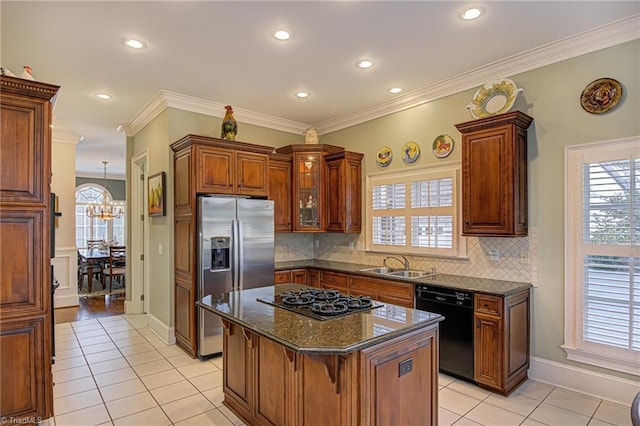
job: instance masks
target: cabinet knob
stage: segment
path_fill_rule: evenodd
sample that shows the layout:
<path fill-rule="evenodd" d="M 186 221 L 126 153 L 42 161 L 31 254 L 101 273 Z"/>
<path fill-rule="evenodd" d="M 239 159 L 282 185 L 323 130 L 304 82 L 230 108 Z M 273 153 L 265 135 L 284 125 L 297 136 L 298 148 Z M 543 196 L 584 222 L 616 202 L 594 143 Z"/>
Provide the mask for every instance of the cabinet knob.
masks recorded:
<path fill-rule="evenodd" d="M 470 225 L 470 221 L 465 221 L 465 225 Z"/>
<path fill-rule="evenodd" d="M 476 326 L 477 329 L 480 329 L 481 327 L 479 321 Z"/>
<path fill-rule="evenodd" d="M 487 303 L 485 303 L 482 305 L 486 308 L 488 308 L 489 307 Z"/>

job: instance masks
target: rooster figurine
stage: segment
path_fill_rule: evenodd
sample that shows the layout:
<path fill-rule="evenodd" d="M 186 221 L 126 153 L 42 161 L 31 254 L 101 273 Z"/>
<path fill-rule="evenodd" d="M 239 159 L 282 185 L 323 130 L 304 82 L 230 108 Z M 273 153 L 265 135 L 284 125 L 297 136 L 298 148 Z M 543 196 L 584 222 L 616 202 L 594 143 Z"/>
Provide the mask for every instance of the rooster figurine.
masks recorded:
<path fill-rule="evenodd" d="M 221 138 L 228 140 L 234 141 L 236 135 L 238 131 L 238 127 L 237 122 L 233 115 L 233 110 L 231 105 L 225 105 L 226 113 L 222 121 L 222 127 Z"/>

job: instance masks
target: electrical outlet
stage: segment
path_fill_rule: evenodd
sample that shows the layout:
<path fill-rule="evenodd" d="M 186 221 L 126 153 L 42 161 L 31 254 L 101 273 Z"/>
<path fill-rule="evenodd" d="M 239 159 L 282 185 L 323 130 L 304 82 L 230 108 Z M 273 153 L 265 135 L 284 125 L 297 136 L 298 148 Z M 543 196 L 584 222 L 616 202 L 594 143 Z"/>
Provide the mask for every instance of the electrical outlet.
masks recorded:
<path fill-rule="evenodd" d="M 521 250 L 520 253 L 520 263 L 523 264 L 528 264 L 529 262 L 529 251 L 525 250 Z"/>
<path fill-rule="evenodd" d="M 319 240 L 317 239 L 315 240 L 314 241 L 315 248 L 319 248 Z"/>
<path fill-rule="evenodd" d="M 158 244 L 158 254 L 161 255 L 163 254 L 163 246 L 162 244 Z"/>
<path fill-rule="evenodd" d="M 353 242 L 349 242 L 349 250 L 352 251 L 354 250 L 354 244 Z"/>
<path fill-rule="evenodd" d="M 360 251 L 364 251 L 365 248 L 364 243 L 365 242 L 358 242 L 357 245 L 357 250 Z"/>
<path fill-rule="evenodd" d="M 500 257 L 500 254 L 499 249 L 490 249 L 489 252 L 490 259 L 493 261 L 498 261 Z"/>

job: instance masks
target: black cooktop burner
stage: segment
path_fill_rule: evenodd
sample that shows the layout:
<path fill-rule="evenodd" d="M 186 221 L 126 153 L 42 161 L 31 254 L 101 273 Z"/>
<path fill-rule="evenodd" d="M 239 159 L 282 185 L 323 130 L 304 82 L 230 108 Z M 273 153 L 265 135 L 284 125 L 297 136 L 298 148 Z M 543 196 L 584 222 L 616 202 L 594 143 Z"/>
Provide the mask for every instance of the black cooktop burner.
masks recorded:
<path fill-rule="evenodd" d="M 259 301 L 265 303 L 317 319 L 322 320 L 343 316 L 352 313 L 361 312 L 383 306 L 381 305 L 375 305 L 373 300 L 368 296 L 355 296 L 343 295 L 339 291 L 332 289 L 319 289 L 301 288 L 300 290 L 290 291 L 275 296 L 275 300 L 258 298 Z"/>

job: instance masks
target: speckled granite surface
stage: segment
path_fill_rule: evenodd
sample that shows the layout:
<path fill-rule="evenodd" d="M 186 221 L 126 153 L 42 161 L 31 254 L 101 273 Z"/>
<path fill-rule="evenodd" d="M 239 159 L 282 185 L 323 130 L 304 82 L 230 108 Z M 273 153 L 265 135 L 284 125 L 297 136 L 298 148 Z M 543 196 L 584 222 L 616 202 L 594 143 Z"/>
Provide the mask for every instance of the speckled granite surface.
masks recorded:
<path fill-rule="evenodd" d="M 344 354 L 363 349 L 412 331 L 434 325 L 444 318 L 440 315 L 384 303 L 382 307 L 367 311 L 321 321 L 258 301 L 258 298 L 273 299 L 276 294 L 301 288 L 300 284 L 283 284 L 272 286 L 226 293 L 218 296 L 210 295 L 195 304 L 245 328 L 272 339 L 286 347 L 301 353 L 318 354 Z"/>
<path fill-rule="evenodd" d="M 401 278 L 361 271 L 361 269 L 371 268 L 373 265 L 365 265 L 314 259 L 296 261 L 278 262 L 274 265 L 276 270 L 283 270 L 301 268 L 306 268 L 306 267 L 360 275 L 417 284 L 425 284 L 444 287 L 454 288 L 505 296 L 532 287 L 530 283 L 517 282 L 443 274 L 438 274 L 434 277 L 428 277 L 416 279 Z"/>

